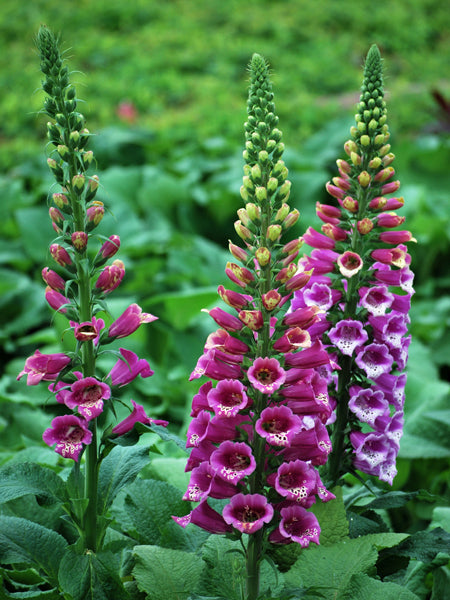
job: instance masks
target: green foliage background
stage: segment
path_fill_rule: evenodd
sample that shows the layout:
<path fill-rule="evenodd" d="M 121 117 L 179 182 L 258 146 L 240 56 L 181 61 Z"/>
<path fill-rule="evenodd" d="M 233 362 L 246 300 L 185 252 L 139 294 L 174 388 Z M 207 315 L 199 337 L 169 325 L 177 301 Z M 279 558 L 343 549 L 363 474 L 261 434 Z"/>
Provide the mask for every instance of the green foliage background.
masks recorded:
<path fill-rule="evenodd" d="M 170 419 L 172 431 L 182 435 L 187 425 L 190 401 L 197 385 L 187 382 L 212 325 L 200 309 L 217 303 L 216 286 L 224 281 L 227 240 L 235 236 L 232 224 L 239 209 L 248 61 L 254 51 L 263 54 L 271 63 L 276 104 L 287 150 L 285 156 L 293 186 L 291 202 L 303 216 L 294 234 L 299 235 L 311 224 L 319 225 L 314 215 L 315 201 L 327 201 L 324 185 L 334 173 L 334 159 L 341 157 L 359 94 L 364 56 L 372 43 L 377 43 L 385 60 L 388 110 L 396 170 L 402 184 L 407 222 L 419 243 L 412 250 L 417 292 L 413 300 L 411 331 L 413 335 L 407 392 L 405 432 L 394 489 L 425 488 L 439 496 L 438 506 L 448 504 L 450 442 L 449 381 L 450 367 L 450 276 L 448 266 L 450 245 L 449 142 L 450 113 L 434 102 L 433 89 L 450 99 L 448 72 L 450 16 L 442 0 L 399 0 L 392 3 L 322 0 L 176 0 L 95 0 L 34 0 L 28 3 L 4 0 L 0 7 L 0 190 L 2 214 L 0 230 L 0 464 L 31 459 L 56 469 L 60 459 L 45 447 L 40 437 L 58 408 L 43 387 L 29 388 L 14 379 L 36 347 L 47 353 L 72 347 L 64 318 L 53 317 L 45 303 L 40 271 L 49 261 L 47 247 L 53 237 L 47 210 L 51 178 L 45 161 L 45 118 L 39 114 L 42 100 L 38 59 L 32 40 L 42 22 L 61 33 L 67 56 L 93 139 L 102 189 L 98 197 L 112 210 L 101 225 L 102 233 L 121 235 L 120 257 L 128 268 L 124 282 L 109 304 L 115 317 L 133 301 L 160 319 L 136 332 L 125 345 L 149 360 L 156 373 L 151 379 L 136 382 L 131 396 L 146 405 L 150 415 Z M 395 531 L 417 530 L 431 522 L 435 506 L 412 503 L 389 514 Z M 145 475 L 165 479 L 183 489 L 185 475 L 163 459 Z M 125 101 L 133 104 L 138 114 L 131 123 L 118 114 L 118 106 Z M 182 456 L 171 446 L 174 461 Z"/>

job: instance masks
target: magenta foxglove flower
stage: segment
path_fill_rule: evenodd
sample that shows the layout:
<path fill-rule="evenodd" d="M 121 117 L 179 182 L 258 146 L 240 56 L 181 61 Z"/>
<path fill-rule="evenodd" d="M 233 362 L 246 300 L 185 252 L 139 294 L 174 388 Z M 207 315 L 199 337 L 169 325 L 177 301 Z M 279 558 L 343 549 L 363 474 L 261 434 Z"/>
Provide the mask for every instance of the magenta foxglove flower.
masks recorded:
<path fill-rule="evenodd" d="M 70 299 L 64 296 L 64 295 L 48 286 L 45 291 L 45 298 L 51 308 L 63 314 L 67 312 L 67 305 L 70 305 Z"/>
<path fill-rule="evenodd" d="M 394 299 L 394 295 L 388 291 L 387 286 L 383 285 L 367 288 L 360 288 L 359 293 L 361 298 L 360 301 L 361 306 L 367 310 L 371 314 L 375 316 L 384 315 L 386 312 L 392 305 Z"/>
<path fill-rule="evenodd" d="M 302 460 L 296 460 L 281 464 L 278 469 L 274 483 L 275 488 L 279 494 L 289 500 L 308 507 L 311 504 L 315 502 L 314 494 L 316 490 L 317 479 L 316 475 L 317 471 L 313 467 L 313 466 Z"/>
<path fill-rule="evenodd" d="M 51 425 L 43 434 L 43 439 L 46 444 L 50 446 L 56 444 L 55 451 L 63 457 L 72 459 L 77 461 L 84 445 L 90 444 L 92 439 L 92 433 L 88 430 L 87 421 L 74 415 L 57 416 L 52 420 Z"/>
<path fill-rule="evenodd" d="M 138 329 L 142 323 L 151 323 L 159 318 L 149 313 L 144 313 L 139 305 L 135 304 L 131 304 L 122 314 L 121 316 L 112 323 L 108 330 L 108 336 L 112 338 L 123 338 L 128 336 Z"/>
<path fill-rule="evenodd" d="M 355 276 L 363 267 L 363 262 L 361 258 L 357 253 L 349 251 L 345 251 L 337 260 L 337 264 L 340 271 L 343 276 L 349 278 Z"/>
<path fill-rule="evenodd" d="M 256 466 L 255 460 L 252 454 L 251 448 L 243 442 L 238 442 L 224 441 L 212 454 L 210 458 L 210 463 L 218 476 L 226 481 L 236 484 L 243 478 L 249 475 L 255 470 Z"/>
<path fill-rule="evenodd" d="M 105 295 L 111 292 L 119 286 L 124 276 L 125 272 L 125 268 L 123 262 L 119 260 L 115 260 L 111 265 L 106 266 L 100 274 L 96 282 L 95 287 L 99 290 L 101 290 Z"/>
<path fill-rule="evenodd" d="M 114 386 L 123 386 L 131 382 L 139 375 L 144 378 L 151 377 L 154 373 L 150 368 L 148 361 L 141 359 L 133 352 L 124 348 L 120 348 L 119 351 L 122 358 L 118 360 L 109 373 L 108 376 L 111 380 L 111 384 Z"/>
<path fill-rule="evenodd" d="M 341 351 L 343 355 L 352 356 L 356 348 L 363 345 L 368 339 L 368 335 L 361 322 L 353 319 L 340 320 L 328 333 L 328 336 L 333 345 Z"/>
<path fill-rule="evenodd" d="M 41 381 L 55 381 L 62 370 L 70 364 L 71 358 L 63 353 L 47 354 L 43 354 L 37 349 L 32 356 L 26 359 L 24 368 L 17 377 L 18 381 L 23 375 L 27 375 L 27 385 L 36 385 Z"/>
<path fill-rule="evenodd" d="M 308 547 L 311 542 L 319 544 L 320 528 L 318 521 L 314 514 L 307 511 L 304 507 L 297 505 L 292 505 L 281 509 L 281 520 L 278 528 L 269 536 L 269 540 L 275 543 L 288 543 L 292 541 L 299 543 L 304 548 Z"/>
<path fill-rule="evenodd" d="M 236 416 L 240 410 L 246 407 L 250 403 L 245 391 L 246 388 L 240 381 L 231 379 L 226 379 L 218 382 L 215 388 L 210 389 L 207 395 L 207 403 L 214 411 L 217 416 L 229 417 Z"/>
<path fill-rule="evenodd" d="M 126 434 L 133 429 L 135 423 L 139 422 L 148 425 L 154 424 L 156 425 L 167 426 L 168 422 L 164 420 L 156 420 L 149 417 L 146 413 L 144 407 L 131 400 L 133 408 L 132 412 L 112 429 L 112 433 L 119 436 Z"/>
<path fill-rule="evenodd" d="M 69 254 L 65 248 L 58 244 L 51 244 L 49 248 L 52 258 L 61 266 L 65 267 L 72 264 L 72 260 Z"/>
<path fill-rule="evenodd" d="M 54 271 L 48 268 L 49 267 L 44 267 L 42 271 L 42 277 L 45 283 L 51 288 L 56 291 L 60 292 L 64 291 L 66 283 L 64 279 Z"/>
<path fill-rule="evenodd" d="M 80 378 L 72 384 L 70 394 L 65 394 L 64 401 L 69 408 L 73 409 L 77 408 L 79 413 L 88 421 L 97 417 L 103 410 L 104 400 L 111 398 L 111 391 L 109 386 L 93 377 Z"/>
<path fill-rule="evenodd" d="M 289 446 L 292 439 L 302 428 L 302 421 L 297 415 L 296 416 L 288 406 L 281 405 L 268 407 L 263 410 L 260 417 L 256 422 L 255 429 L 260 436 L 265 438 L 268 443 L 275 446 L 280 446 L 284 447 Z"/>
<path fill-rule="evenodd" d="M 231 525 L 243 533 L 253 533 L 262 528 L 264 523 L 269 523 L 273 517 L 274 511 L 272 506 L 262 494 L 249 494 L 245 495 L 240 493 L 234 496 L 224 508 L 222 513 L 225 522 Z"/>
<path fill-rule="evenodd" d="M 205 498 L 189 514 L 182 517 L 172 517 L 175 522 L 184 528 L 190 523 L 192 523 L 211 533 L 218 534 L 223 534 L 232 531 L 231 525 L 227 524 L 221 514 L 210 507 Z"/>
<path fill-rule="evenodd" d="M 110 258 L 116 254 L 120 247 L 120 239 L 118 235 L 111 235 L 108 240 L 105 241 L 101 247 L 99 252 L 104 259 Z"/>
<path fill-rule="evenodd" d="M 105 323 L 104 323 L 103 319 L 98 319 L 94 316 L 91 321 L 80 323 L 70 321 L 70 326 L 74 328 L 74 334 L 75 338 L 79 341 L 92 341 L 97 345 L 101 331 L 104 327 Z"/>
<path fill-rule="evenodd" d="M 286 374 L 277 359 L 268 357 L 264 358 L 259 357 L 255 359 L 252 365 L 248 370 L 247 375 L 250 382 L 254 388 L 265 394 L 271 394 L 280 388 L 284 382 Z"/>

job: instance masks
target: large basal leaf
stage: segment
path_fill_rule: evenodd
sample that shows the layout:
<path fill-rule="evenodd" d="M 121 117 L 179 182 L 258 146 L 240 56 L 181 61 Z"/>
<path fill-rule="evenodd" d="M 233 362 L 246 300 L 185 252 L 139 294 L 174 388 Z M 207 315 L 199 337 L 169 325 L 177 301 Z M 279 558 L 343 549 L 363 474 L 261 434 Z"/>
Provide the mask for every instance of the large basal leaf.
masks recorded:
<path fill-rule="evenodd" d="M 31 494 L 35 495 L 41 503 L 51 504 L 58 502 L 63 502 L 66 498 L 65 488 L 62 479 L 52 470 L 34 463 L 24 463 L 20 464 L 7 465 L 0 470 L 0 504 Z"/>
<path fill-rule="evenodd" d="M 293 586 L 301 586 L 305 588 L 316 588 L 322 592 L 326 589 L 325 598 L 336 600 L 348 585 L 352 576 L 358 573 L 368 573 L 373 569 L 378 557 L 378 553 L 372 542 L 366 538 L 347 539 L 331 546 L 311 546 L 303 552 L 295 564 L 285 575 L 286 582 Z"/>
<path fill-rule="evenodd" d="M 139 589 L 147 593 L 152 600 L 186 600 L 192 592 L 196 591 L 199 582 L 203 564 L 199 557 L 194 554 L 176 550 L 149 545 L 150 546 L 135 546 L 133 554 L 137 563 L 133 570 L 133 574 L 138 584 Z"/>
<path fill-rule="evenodd" d="M 129 447 L 116 446 L 101 463 L 99 474 L 99 512 L 104 513 L 109 507 L 120 490 L 129 484 L 133 482 L 138 474 L 149 461 L 149 449 L 146 447 Z"/>
<path fill-rule="evenodd" d="M 404 556 L 427 563 L 434 560 L 438 553 L 442 553 L 450 556 L 450 534 L 439 527 L 428 531 L 420 531 L 413 534 L 403 541 L 397 546 L 391 550 L 385 550 L 384 554 L 394 554 L 400 556 Z"/>
<path fill-rule="evenodd" d="M 383 582 L 372 578 L 365 574 L 360 573 L 352 576 L 348 586 L 343 592 L 336 596 L 336 600 L 419 600 L 418 596 L 396 584 L 388 582 Z"/>
<path fill-rule="evenodd" d="M 83 554 L 78 554 L 73 547 L 68 547 L 61 561 L 59 571 L 59 579 L 61 588 L 64 593 L 69 594 L 72 600 L 128 600 L 128 596 L 121 581 L 114 555 L 108 552 L 96 554 L 89 551 Z"/>
<path fill-rule="evenodd" d="M 129 489 L 125 499 L 125 511 L 128 523 L 121 523 L 122 527 L 141 543 L 152 545 L 160 544 L 164 540 L 165 545 L 170 545 L 170 529 L 180 527 L 172 520 L 172 515 L 184 515 L 188 508 L 187 503 L 182 500 L 180 490 L 163 481 L 138 479 Z"/>
<path fill-rule="evenodd" d="M 338 487 L 332 490 L 336 498 L 326 503 L 322 502 L 317 502 L 311 509 L 318 519 L 321 529 L 320 540 L 320 544 L 326 546 L 331 545 L 349 536 L 349 525 L 345 509 L 342 492 L 342 488 Z"/>
<path fill-rule="evenodd" d="M 36 523 L 21 518 L 4 516 L 0 516 L 0 563 L 4 564 L 25 563 L 43 571 L 53 585 L 57 584 L 57 575 L 61 558 L 67 546 L 67 541 L 59 534 Z"/>

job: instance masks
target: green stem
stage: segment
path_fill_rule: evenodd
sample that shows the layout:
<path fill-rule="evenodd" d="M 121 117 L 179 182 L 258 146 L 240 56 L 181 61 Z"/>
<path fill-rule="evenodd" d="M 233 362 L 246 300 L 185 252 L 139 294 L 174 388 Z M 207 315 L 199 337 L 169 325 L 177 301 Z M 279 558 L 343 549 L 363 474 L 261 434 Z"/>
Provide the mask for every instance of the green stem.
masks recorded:
<path fill-rule="evenodd" d="M 247 576 L 246 584 L 247 600 L 256 600 L 259 593 L 260 565 L 263 530 L 262 528 L 249 537 L 247 549 L 246 578 Z"/>

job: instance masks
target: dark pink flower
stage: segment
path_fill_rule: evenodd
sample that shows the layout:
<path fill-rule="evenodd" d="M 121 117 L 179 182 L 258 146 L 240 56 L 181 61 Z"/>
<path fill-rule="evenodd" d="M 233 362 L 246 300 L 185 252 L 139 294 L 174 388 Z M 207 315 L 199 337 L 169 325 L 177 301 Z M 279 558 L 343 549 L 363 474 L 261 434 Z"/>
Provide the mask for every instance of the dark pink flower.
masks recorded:
<path fill-rule="evenodd" d="M 300 418 L 293 413 L 291 409 L 283 405 L 272 406 L 265 408 L 261 413 L 260 418 L 256 421 L 255 428 L 256 432 L 265 439 L 271 445 L 284 447 L 289 446 L 292 438 L 301 430 L 302 422 Z"/>
<path fill-rule="evenodd" d="M 196 379 L 204 375 L 210 378 L 218 380 L 227 379 L 240 379 L 242 376 L 242 368 L 237 364 L 230 364 L 219 359 L 219 351 L 213 348 L 214 349 L 209 350 L 198 359 L 197 364 L 190 376 L 189 380 Z"/>
<path fill-rule="evenodd" d="M 55 451 L 65 458 L 70 458 L 78 462 L 79 455 L 83 448 L 83 444 L 87 445 L 91 443 L 92 439 L 92 432 L 88 430 L 87 421 L 74 415 L 66 415 L 54 418 L 51 423 L 51 428 L 48 428 L 43 434 L 43 439 L 46 444 L 50 446 L 56 444 Z"/>
<path fill-rule="evenodd" d="M 347 319 L 338 322 L 335 327 L 328 332 L 328 336 L 333 345 L 341 351 L 345 355 L 351 356 L 357 347 L 362 346 L 368 339 L 368 335 L 360 321 Z"/>
<path fill-rule="evenodd" d="M 340 255 L 337 260 L 337 263 L 339 270 L 343 276 L 349 278 L 355 275 L 361 270 L 363 266 L 363 262 L 361 258 L 357 253 L 351 251 L 347 251 Z"/>
<path fill-rule="evenodd" d="M 278 528 L 269 536 L 269 540 L 274 543 L 282 543 L 297 542 L 304 548 L 308 547 L 311 541 L 319 545 L 320 527 L 317 518 L 313 513 L 308 512 L 304 507 L 297 505 L 293 505 L 281 509 L 281 520 Z"/>
<path fill-rule="evenodd" d="M 45 298 L 49 305 L 52 309 L 61 313 L 67 313 L 67 305 L 70 305 L 70 299 L 64 296 L 64 295 L 48 286 L 45 291 Z"/>
<path fill-rule="evenodd" d="M 192 469 L 190 480 L 187 490 L 183 496 L 183 499 L 193 502 L 197 502 L 210 497 L 221 499 L 228 498 L 236 494 L 236 488 L 234 484 L 229 483 L 222 479 L 216 476 L 215 471 L 211 465 L 205 460 L 199 466 Z"/>
<path fill-rule="evenodd" d="M 210 463 L 219 477 L 230 483 L 236 484 L 254 471 L 257 466 L 250 447 L 243 442 L 232 442 L 227 440 L 220 444 L 219 448 L 213 452 L 210 458 Z"/>
<path fill-rule="evenodd" d="M 257 357 L 252 365 L 248 370 L 247 375 L 250 382 L 253 387 L 265 394 L 271 394 L 280 388 L 283 384 L 285 380 L 285 372 L 276 358 L 267 358 Z"/>
<path fill-rule="evenodd" d="M 45 283 L 51 288 L 56 291 L 60 292 L 64 291 L 66 282 L 61 276 L 54 271 L 46 267 L 42 271 L 42 277 Z"/>
<path fill-rule="evenodd" d="M 65 395 L 64 399 L 65 405 L 72 409 L 78 408 L 78 412 L 88 421 L 97 417 L 103 410 L 103 400 L 109 399 L 111 395 L 111 391 L 109 386 L 93 377 L 80 378 L 72 384 L 70 394 Z"/>
<path fill-rule="evenodd" d="M 125 274 L 125 270 L 123 262 L 119 260 L 115 260 L 111 265 L 106 266 L 100 274 L 96 282 L 95 287 L 102 291 L 106 294 L 111 292 L 119 286 Z"/>
<path fill-rule="evenodd" d="M 208 313 L 220 327 L 228 331 L 238 331 L 242 329 L 243 325 L 239 319 L 233 315 L 227 312 L 220 308 L 216 307 L 210 310 L 202 309 L 202 311 Z"/>
<path fill-rule="evenodd" d="M 156 420 L 149 417 L 146 413 L 144 407 L 131 400 L 131 404 L 133 405 L 133 410 L 129 415 L 112 429 L 112 433 L 120 436 L 125 434 L 132 430 L 135 423 L 139 422 L 148 425 L 154 424 L 156 425 L 167 426 L 168 422 L 164 420 Z"/>
<path fill-rule="evenodd" d="M 119 351 L 122 357 L 116 363 L 108 375 L 111 380 L 112 385 L 124 386 L 132 381 L 139 375 L 144 378 L 151 377 L 154 373 L 150 368 L 148 361 L 141 359 L 134 353 L 131 351 L 120 347 Z"/>
<path fill-rule="evenodd" d="M 225 522 L 231 525 L 243 533 L 251 534 L 263 527 L 264 523 L 270 522 L 274 513 L 273 507 L 268 502 L 266 498 L 260 494 L 250 494 L 246 495 L 239 493 L 232 498 L 229 504 L 225 506 L 222 512 Z"/>
<path fill-rule="evenodd" d="M 358 417 L 359 421 L 367 423 L 373 427 L 377 418 L 389 413 L 389 405 L 387 400 L 381 390 L 374 390 L 370 388 L 363 388 L 355 385 L 350 387 L 349 391 L 350 395 L 350 399 L 348 405 L 350 410 Z"/>
<path fill-rule="evenodd" d="M 18 381 L 23 375 L 27 375 L 27 385 L 35 385 L 42 381 L 55 381 L 62 370 L 71 362 L 71 358 L 63 353 L 47 354 L 43 354 L 37 349 L 32 356 L 26 359 L 24 368 L 17 377 Z"/>
<path fill-rule="evenodd" d="M 391 307 L 394 299 L 394 295 L 388 291 L 387 285 L 380 285 L 368 288 L 364 286 L 358 290 L 361 306 L 368 310 L 369 313 L 375 316 L 384 315 L 387 309 Z"/>
<path fill-rule="evenodd" d="M 316 470 L 309 464 L 301 460 L 296 460 L 281 464 L 277 471 L 274 486 L 278 493 L 288 500 L 296 502 L 303 505 L 310 505 L 315 501 L 313 495 L 316 489 Z"/>
<path fill-rule="evenodd" d="M 103 328 L 105 324 L 102 319 L 98 319 L 94 316 L 91 321 L 87 322 L 77 323 L 70 320 L 70 326 L 74 328 L 74 334 L 75 338 L 79 341 L 93 341 L 96 345 L 98 342 L 100 333 Z"/>
<path fill-rule="evenodd" d="M 209 506 L 206 499 L 203 499 L 199 504 L 191 513 L 182 517 L 172 516 L 175 522 L 184 528 L 190 523 L 193 523 L 211 533 L 222 534 L 232 531 L 232 527 L 226 523 L 223 517 L 216 511 Z"/>
<path fill-rule="evenodd" d="M 110 325 L 108 332 L 108 336 L 112 338 L 123 338 L 128 336 L 138 329 L 139 326 L 143 323 L 151 323 L 159 318 L 149 313 L 144 313 L 139 305 L 133 303 L 122 313 L 123 314 Z"/>
<path fill-rule="evenodd" d="M 120 239 L 118 235 L 111 235 L 107 241 L 105 241 L 101 247 L 99 252 L 104 259 L 110 258 L 115 255 L 120 247 Z"/>
<path fill-rule="evenodd" d="M 65 248 L 57 244 L 52 244 L 49 248 L 52 258 L 61 266 L 65 267 L 72 264 L 72 260 L 70 256 Z"/>
<path fill-rule="evenodd" d="M 365 371 L 369 378 L 374 379 L 383 374 L 390 372 L 393 362 L 393 357 L 390 355 L 387 345 L 373 343 L 359 349 L 357 353 L 355 360 L 358 367 Z"/>
<path fill-rule="evenodd" d="M 246 394 L 246 389 L 240 381 L 236 380 L 226 379 L 218 382 L 215 388 L 213 388 L 208 392 L 207 399 L 208 404 L 214 411 L 217 416 L 230 417 L 237 415 L 239 411 L 247 406 L 249 400 Z"/>

